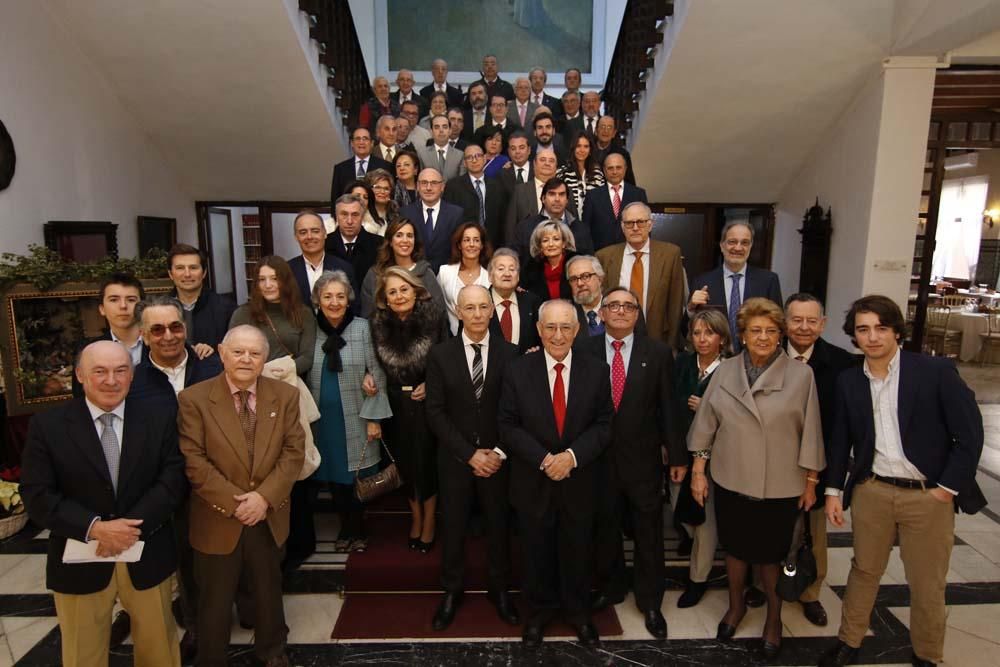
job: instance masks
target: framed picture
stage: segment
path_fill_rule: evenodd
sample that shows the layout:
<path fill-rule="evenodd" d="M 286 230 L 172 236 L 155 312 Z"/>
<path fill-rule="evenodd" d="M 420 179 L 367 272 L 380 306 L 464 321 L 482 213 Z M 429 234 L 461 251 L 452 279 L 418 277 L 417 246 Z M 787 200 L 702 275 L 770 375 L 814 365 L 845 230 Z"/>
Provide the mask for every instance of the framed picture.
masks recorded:
<path fill-rule="evenodd" d="M 176 219 L 150 216 L 139 216 L 137 220 L 138 228 L 139 257 L 145 257 L 151 248 L 159 248 L 167 253 L 176 242 Z"/>
<path fill-rule="evenodd" d="M 7 408 L 10 415 L 31 414 L 70 398 L 75 357 L 81 342 L 102 336 L 107 324 L 98 309 L 98 288 L 96 283 L 64 283 L 44 292 L 29 284 L 16 284 L 3 293 L 0 323 L 3 338 L 0 343 Z M 169 280 L 143 280 L 146 294 L 168 293 L 173 287 Z"/>
<path fill-rule="evenodd" d="M 95 222 L 91 221 L 50 221 L 45 224 L 43 229 L 45 245 L 58 252 L 64 260 L 84 263 L 96 261 L 109 257 L 118 260 L 117 225 L 106 221 Z"/>

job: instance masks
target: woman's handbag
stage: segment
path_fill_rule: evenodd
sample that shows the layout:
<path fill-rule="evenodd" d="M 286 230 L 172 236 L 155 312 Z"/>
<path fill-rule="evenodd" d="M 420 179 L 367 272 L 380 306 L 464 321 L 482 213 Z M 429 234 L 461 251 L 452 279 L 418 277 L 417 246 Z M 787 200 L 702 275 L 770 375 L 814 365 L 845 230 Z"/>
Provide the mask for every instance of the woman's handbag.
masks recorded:
<path fill-rule="evenodd" d="M 358 470 L 355 474 L 354 488 L 358 500 L 362 502 L 369 502 L 401 487 L 403 482 L 395 461 L 384 440 L 379 439 L 380 444 L 390 459 L 390 464 L 375 474 L 362 478 L 358 474 L 365 468 L 364 463 L 367 446 L 363 448 L 361 461 Z"/>
<path fill-rule="evenodd" d="M 788 556 L 782 564 L 782 568 L 776 586 L 776 592 L 782 600 L 790 602 L 798 601 L 804 591 L 817 580 L 817 567 L 814 555 L 812 551 L 812 544 L 809 512 L 800 513 L 793 536 L 792 547 Z"/>
<path fill-rule="evenodd" d="M 676 519 L 682 523 L 692 526 L 697 526 L 703 524 L 706 520 L 706 516 L 705 507 L 697 503 L 693 496 L 691 488 L 691 480 L 692 476 L 689 472 L 679 486 L 675 514 Z"/>

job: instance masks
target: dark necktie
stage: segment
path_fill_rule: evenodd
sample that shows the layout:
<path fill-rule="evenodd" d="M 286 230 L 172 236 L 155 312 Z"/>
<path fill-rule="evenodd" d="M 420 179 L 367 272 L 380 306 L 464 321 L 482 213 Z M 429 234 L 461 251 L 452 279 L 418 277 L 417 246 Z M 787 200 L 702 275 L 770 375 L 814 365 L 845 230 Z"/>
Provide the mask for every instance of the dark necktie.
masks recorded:
<path fill-rule="evenodd" d="M 366 159 L 362 159 L 358 162 L 357 169 L 357 174 L 356 174 L 359 179 L 363 179 L 366 173 L 366 169 L 365 167 L 366 163 Z"/>
<path fill-rule="evenodd" d="M 348 258 L 352 258 L 355 246 L 355 242 L 345 243 L 345 248 L 346 254 Z"/>
<path fill-rule="evenodd" d="M 595 311 L 587 311 L 589 333 L 591 336 L 602 335 L 605 330 L 603 323 L 597 320 Z"/>
<path fill-rule="evenodd" d="M 558 435 L 562 437 L 566 413 L 566 399 L 564 383 L 562 376 L 562 371 L 565 365 L 561 363 L 554 364 L 555 376 L 552 399 L 553 409 Z"/>
<path fill-rule="evenodd" d="M 471 343 L 474 353 L 472 371 L 472 380 L 473 386 L 477 400 L 481 399 L 483 391 L 484 383 L 483 362 L 481 349 L 482 345 L 478 343 Z"/>
<path fill-rule="evenodd" d="M 119 470 L 120 452 L 120 448 L 117 436 L 113 428 L 115 416 L 113 413 L 106 413 L 97 418 L 102 423 L 102 428 L 100 439 L 114 490 L 117 494 Z"/>
<path fill-rule="evenodd" d="M 250 394 L 248 390 L 239 390 L 238 393 L 240 404 L 239 417 L 241 426 L 245 439 L 248 451 L 248 457 L 252 469 L 253 464 L 256 416 L 249 406 L 249 400 Z"/>
<path fill-rule="evenodd" d="M 433 234 L 433 227 L 434 221 L 433 212 L 433 208 L 426 208 L 427 216 L 425 222 L 425 233 L 424 244 L 428 246 Z"/>
<path fill-rule="evenodd" d="M 524 168 L 523 167 L 519 167 L 518 169 L 517 167 L 517 175 L 516 173 L 518 183 L 524 183 L 525 181 L 523 173 Z"/>
<path fill-rule="evenodd" d="M 728 311 L 728 317 L 734 349 L 738 352 L 742 347 L 739 341 L 737 322 L 737 315 L 741 305 L 740 284 L 741 274 L 736 273 L 731 275 L 732 285 Z"/>
<path fill-rule="evenodd" d="M 479 202 L 478 221 L 481 226 L 485 225 L 485 199 L 480 179 L 475 179 L 475 189 Z"/>
<path fill-rule="evenodd" d="M 513 302 L 508 299 L 504 299 L 501 303 L 504 309 L 504 311 L 500 319 L 500 327 L 504 337 L 507 342 L 512 342 L 512 316 L 510 310 Z"/>
<path fill-rule="evenodd" d="M 593 133 L 594 131 L 593 122 L 593 118 L 588 118 L 588 127 L 587 125 L 588 132 Z"/>
<path fill-rule="evenodd" d="M 445 164 L 445 151 L 439 148 L 437 152 L 439 159 L 439 169 L 442 175 L 444 174 Z"/>

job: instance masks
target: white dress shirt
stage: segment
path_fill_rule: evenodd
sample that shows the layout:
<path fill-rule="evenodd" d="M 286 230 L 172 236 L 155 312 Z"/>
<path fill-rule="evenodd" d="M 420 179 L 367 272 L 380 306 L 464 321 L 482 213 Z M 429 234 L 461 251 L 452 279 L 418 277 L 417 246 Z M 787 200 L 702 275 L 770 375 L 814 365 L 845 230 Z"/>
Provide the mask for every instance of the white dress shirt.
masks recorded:
<path fill-rule="evenodd" d="M 621 348 L 621 354 L 623 359 L 624 367 L 627 376 L 634 339 L 634 334 L 630 334 L 620 340 L 624 343 Z M 612 342 L 618 340 L 607 334 L 605 335 L 606 349 L 606 361 L 610 367 L 613 362 L 615 351 Z"/>
<path fill-rule="evenodd" d="M 310 294 L 315 284 L 324 271 L 325 252 L 320 258 L 318 263 L 314 265 L 303 255 L 303 257 Z"/>
<path fill-rule="evenodd" d="M 188 354 L 185 350 L 183 360 L 176 366 L 172 368 L 164 366 L 161 366 L 151 359 L 150 360 L 155 367 L 166 375 L 176 395 L 185 388 L 186 365 L 188 361 Z"/>
<path fill-rule="evenodd" d="M 731 276 L 738 274 L 742 277 L 739 282 L 740 296 L 740 304 L 745 302 L 747 265 L 746 264 L 737 272 L 733 272 L 723 263 L 723 283 L 725 294 L 725 307 L 728 309 L 731 299 L 731 294 L 733 281 Z M 700 289 L 701 285 L 696 288 Z"/>
<path fill-rule="evenodd" d="M 516 290 L 505 300 L 510 300 L 510 309 L 512 329 L 511 334 L 511 344 L 518 345 L 520 336 L 520 322 L 519 309 Z M 494 290 L 491 290 L 491 294 L 496 311 L 496 315 L 499 321 L 502 317 L 506 308 L 501 303 L 506 299 Z"/>
<path fill-rule="evenodd" d="M 427 209 L 433 209 L 432 227 L 432 231 L 436 229 L 438 222 L 441 206 L 441 198 L 436 203 L 432 205 L 427 204 L 421 200 L 421 224 L 426 223 L 427 215 Z"/>
<path fill-rule="evenodd" d="M 644 314 L 648 306 L 650 287 L 650 251 L 651 245 L 648 238 L 646 242 L 639 250 L 642 254 L 643 289 L 641 307 Z M 636 250 L 626 242 L 623 257 L 622 266 L 619 277 L 618 285 L 630 286 L 632 270 L 635 263 L 636 255 Z"/>
<path fill-rule="evenodd" d="M 364 169 L 366 174 L 371 168 L 371 154 L 369 156 L 362 158 L 355 156 L 354 169 L 354 173 L 357 174 L 359 165 L 364 161 Z"/>
<path fill-rule="evenodd" d="M 113 429 L 115 433 L 119 449 L 121 451 L 123 436 L 125 405 L 124 400 L 109 412 L 116 417 L 113 421 Z M 104 426 L 98 419 L 107 412 L 93 403 L 87 397 L 85 401 L 92 418 L 92 422 L 96 430 L 98 440 L 100 440 Z"/>
<path fill-rule="evenodd" d="M 561 374 L 563 383 L 565 406 L 569 407 L 568 397 L 569 391 L 569 381 L 572 359 L 572 349 L 568 352 L 566 357 L 560 362 L 555 359 L 545 350 L 543 352 L 546 363 L 548 382 L 549 386 L 550 398 L 554 397 L 555 381 L 556 377 L 555 364 L 562 363 L 564 367 Z M 573 468 L 577 468 L 577 460 L 575 454 L 570 447 L 566 451 L 570 453 L 573 460 Z"/>
<path fill-rule="evenodd" d="M 392 160 L 398 152 L 398 149 L 394 146 L 387 146 L 380 143 L 381 155 L 385 156 L 386 160 L 391 162 Z M 393 151 L 391 156 L 388 155 L 389 151 Z"/>

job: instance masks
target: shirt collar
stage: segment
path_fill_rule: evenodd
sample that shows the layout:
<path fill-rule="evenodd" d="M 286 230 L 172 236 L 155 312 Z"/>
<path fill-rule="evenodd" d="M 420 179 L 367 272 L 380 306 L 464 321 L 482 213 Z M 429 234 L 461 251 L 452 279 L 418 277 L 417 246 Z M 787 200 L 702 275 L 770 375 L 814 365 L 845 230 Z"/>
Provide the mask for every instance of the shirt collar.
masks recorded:
<path fill-rule="evenodd" d="M 495 305 L 499 305 L 505 300 L 496 290 L 491 287 L 490 291 Z M 518 304 L 516 288 L 507 299 L 514 305 Z"/>
<path fill-rule="evenodd" d="M 793 359 L 799 356 L 803 356 L 806 362 L 810 360 L 815 348 L 815 343 L 806 350 L 800 353 L 792 346 L 791 341 L 786 344 L 787 354 Z"/>
<path fill-rule="evenodd" d="M 634 333 L 631 333 L 620 340 L 624 343 L 623 349 L 631 349 L 634 338 Z M 605 332 L 606 345 L 609 350 L 613 350 L 613 341 L 618 340 L 609 334 Z"/>
<path fill-rule="evenodd" d="M 571 365 L 572 359 L 572 350 L 570 350 L 565 358 L 560 362 L 553 358 L 546 350 L 542 350 L 545 358 L 547 371 L 551 373 L 557 363 L 562 363 L 564 366 L 564 371 L 568 371 Z M 568 379 L 568 375 L 563 375 L 564 382 Z"/>
<path fill-rule="evenodd" d="M 131 351 L 142 345 L 143 341 L 141 336 L 137 338 L 136 342 L 130 345 L 125 344 L 124 342 L 115 335 L 113 331 L 110 330 L 111 340 L 122 345 L 127 349 Z"/>
<path fill-rule="evenodd" d="M 302 256 L 304 261 L 306 265 L 316 271 L 322 270 L 325 260 L 325 250 L 323 254 L 320 258 L 318 264 L 314 264 L 307 259 L 304 254 Z"/>
<path fill-rule="evenodd" d="M 111 410 L 110 411 L 106 411 L 91 402 L 89 398 L 85 398 L 86 404 L 93 421 L 97 421 L 99 417 L 109 412 L 124 421 L 125 402 L 124 400 Z"/>
<path fill-rule="evenodd" d="M 235 386 L 232 382 L 228 376 L 223 373 L 224 377 L 229 389 L 230 395 L 237 394 L 241 389 Z M 246 388 L 250 395 L 255 396 L 257 391 L 257 382 L 256 379 L 250 387 Z"/>
<path fill-rule="evenodd" d="M 632 246 L 627 244 L 628 252 L 634 255 L 638 252 L 642 253 L 648 257 L 650 253 L 650 240 L 648 237 L 644 244 L 640 249 L 636 250 Z"/>
<path fill-rule="evenodd" d="M 889 364 L 888 371 L 886 378 L 890 377 L 898 371 L 901 355 L 898 345 L 895 354 Z M 869 380 L 875 379 L 880 380 L 873 375 L 870 370 L 868 361 L 866 357 L 863 366 L 864 373 Z"/>
<path fill-rule="evenodd" d="M 159 370 L 168 374 L 174 374 L 184 371 L 189 358 L 187 350 L 185 348 L 184 356 L 181 362 L 174 367 L 168 367 L 159 365 L 152 359 L 152 355 L 150 355 L 150 363 Z"/>
<path fill-rule="evenodd" d="M 740 275 L 744 280 L 746 276 L 747 264 L 745 263 L 739 272 L 735 272 L 731 271 L 724 263 L 723 265 L 724 279 L 727 280 L 733 275 Z"/>
<path fill-rule="evenodd" d="M 466 347 L 474 344 L 477 342 L 470 340 L 463 328 L 462 335 L 463 343 Z M 486 336 L 482 340 L 478 342 L 484 349 L 488 348 L 489 342 L 489 331 L 487 330 Z"/>

